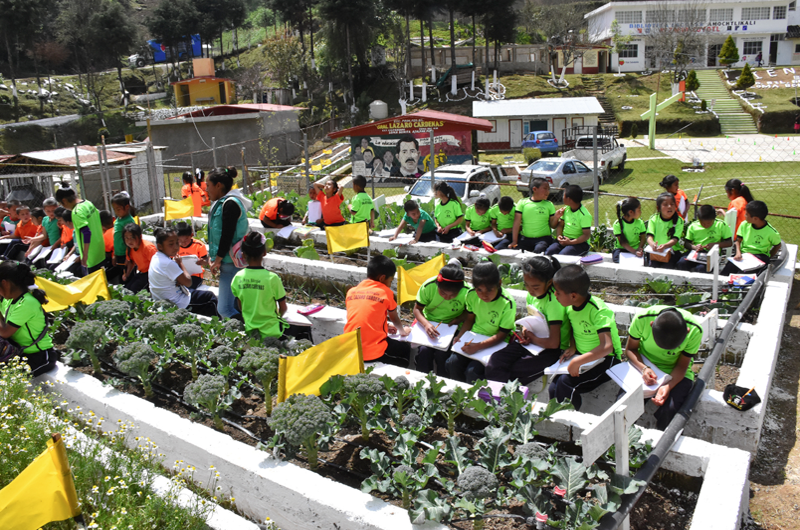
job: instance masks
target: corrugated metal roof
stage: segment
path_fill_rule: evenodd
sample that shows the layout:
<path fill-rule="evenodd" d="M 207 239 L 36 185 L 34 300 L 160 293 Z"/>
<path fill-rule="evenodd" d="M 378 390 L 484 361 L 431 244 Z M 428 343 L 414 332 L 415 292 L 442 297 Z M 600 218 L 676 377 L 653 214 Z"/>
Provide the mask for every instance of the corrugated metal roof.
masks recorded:
<path fill-rule="evenodd" d="M 408 122 L 410 127 L 419 122 L 437 122 L 437 125 L 425 124 L 422 128 L 432 128 L 438 131 L 447 130 L 476 130 L 488 132 L 492 130 L 492 124 L 485 120 L 433 110 L 423 110 L 408 114 L 389 118 L 334 132 L 327 134 L 331 138 L 336 138 L 348 136 L 388 134 L 379 128 L 384 125 L 394 125 L 400 123 Z"/>
<path fill-rule="evenodd" d="M 216 105 L 196 110 L 195 111 L 178 115 L 170 119 L 189 117 L 197 118 L 204 117 L 261 112 L 273 112 L 294 111 L 305 110 L 302 108 L 284 105 L 270 104 L 235 104 L 231 105 Z"/>
<path fill-rule="evenodd" d="M 584 115 L 598 115 L 604 112 L 603 107 L 595 97 L 570 97 L 566 98 L 532 98 L 491 101 L 473 101 L 473 116 L 482 118 L 524 116 Z"/>
<path fill-rule="evenodd" d="M 32 152 L 22 153 L 20 154 L 28 159 L 47 162 L 58 165 L 69 167 L 75 167 L 75 147 Z M 78 146 L 77 149 L 81 166 L 86 167 L 98 165 L 98 159 L 96 147 L 88 146 Z M 136 157 L 122 153 L 106 150 L 109 164 L 118 164 L 135 158 Z"/>

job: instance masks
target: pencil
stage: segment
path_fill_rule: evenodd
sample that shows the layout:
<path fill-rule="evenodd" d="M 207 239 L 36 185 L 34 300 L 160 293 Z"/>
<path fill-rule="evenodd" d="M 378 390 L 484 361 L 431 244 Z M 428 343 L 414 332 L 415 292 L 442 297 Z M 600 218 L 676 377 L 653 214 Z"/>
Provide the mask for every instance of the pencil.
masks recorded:
<path fill-rule="evenodd" d="M 439 323 L 437 323 L 434 329 L 437 329 L 438 331 L 438 328 L 441 323 L 440 321 Z"/>
<path fill-rule="evenodd" d="M 754 386 L 744 394 L 741 399 L 743 400 L 746 396 L 750 394 L 755 388 L 755 386 Z"/>

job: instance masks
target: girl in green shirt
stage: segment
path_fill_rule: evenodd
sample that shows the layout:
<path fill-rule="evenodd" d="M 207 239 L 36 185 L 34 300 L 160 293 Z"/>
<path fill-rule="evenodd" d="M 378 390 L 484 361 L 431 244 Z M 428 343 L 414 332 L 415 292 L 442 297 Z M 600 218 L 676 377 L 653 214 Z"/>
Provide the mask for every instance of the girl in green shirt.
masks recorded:
<path fill-rule="evenodd" d="M 449 186 L 446 182 L 437 182 L 434 186 L 434 194 L 436 198 L 434 213 L 434 218 L 437 228 L 437 239 L 439 242 L 450 243 L 462 233 L 459 227 L 464 219 L 463 212 L 459 199 L 453 188 Z"/>
<path fill-rule="evenodd" d="M 641 218 L 641 205 L 638 199 L 631 197 L 617 203 L 617 216 L 618 220 L 613 224 L 613 231 L 615 238 L 615 247 L 612 253 L 612 259 L 614 263 L 619 263 L 619 257 L 622 252 L 626 252 L 634 255 L 640 258 L 643 256 L 643 249 L 645 245 L 646 228 Z"/>
<path fill-rule="evenodd" d="M 656 268 L 667 268 L 674 269 L 682 256 L 683 248 L 680 243 L 684 228 L 684 220 L 678 215 L 675 197 L 670 193 L 666 192 L 659 195 L 656 200 L 657 213 L 652 216 L 648 222 L 647 231 L 647 244 L 655 251 L 661 253 L 666 252 L 666 256 L 660 256 L 652 253 L 648 253 L 647 265 Z"/>

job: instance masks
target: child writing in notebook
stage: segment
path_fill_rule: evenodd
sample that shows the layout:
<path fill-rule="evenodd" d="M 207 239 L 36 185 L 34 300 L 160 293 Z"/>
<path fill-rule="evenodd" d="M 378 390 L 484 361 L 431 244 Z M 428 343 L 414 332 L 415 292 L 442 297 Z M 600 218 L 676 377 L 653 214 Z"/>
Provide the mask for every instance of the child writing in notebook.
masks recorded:
<path fill-rule="evenodd" d="M 735 228 L 733 232 L 734 237 L 738 234 L 738 229 L 745 219 L 746 204 L 754 200 L 754 198 L 748 187 L 739 179 L 731 179 L 726 182 L 725 187 L 726 194 L 730 201 L 728 207 L 728 211 L 735 210 L 737 215 Z M 726 210 L 718 209 L 717 214 L 724 217 L 726 213 Z"/>
<path fill-rule="evenodd" d="M 178 254 L 182 259 L 186 256 L 196 256 L 196 264 L 202 267 L 206 267 L 209 265 L 208 252 L 206 245 L 201 241 L 194 238 L 194 232 L 192 224 L 182 221 L 176 225 L 176 228 L 179 245 Z M 203 272 L 190 275 L 192 281 L 189 287 L 190 291 L 198 288 L 203 283 Z"/>
<path fill-rule="evenodd" d="M 414 235 L 409 244 L 413 245 L 417 242 L 430 242 L 436 240 L 436 225 L 433 219 L 428 213 L 421 209 L 416 201 L 412 199 L 405 202 L 404 206 L 405 214 L 397 228 L 394 235 L 389 238 L 390 241 L 395 240 L 403 232 L 405 227 L 408 226 L 413 230 Z"/>
<path fill-rule="evenodd" d="M 492 231 L 496 237 L 502 237 L 501 241 L 496 241 L 493 245 L 495 249 L 499 250 L 507 248 L 510 244 L 513 233 L 515 217 L 515 205 L 513 199 L 508 196 L 503 196 L 496 205 L 489 210 L 489 214 L 491 221 Z"/>
<path fill-rule="evenodd" d="M 535 256 L 525 261 L 522 266 L 524 284 L 528 293 L 526 301 L 528 315 L 541 314 L 546 321 L 549 331 L 548 338 L 537 337 L 526 329 L 519 333 L 515 333 L 506 348 L 493 354 L 486 367 L 486 379 L 504 383 L 516 379 L 523 385 L 527 385 L 542 375 L 545 368 L 557 362 L 562 353 L 570 344 L 571 330 L 565 307 L 560 304 L 556 298 L 553 280 L 555 274 L 561 267 L 556 258 L 547 256 Z M 531 344 L 543 348 L 536 356 L 523 346 Z"/>
<path fill-rule="evenodd" d="M 614 314 L 601 299 L 595 297 L 590 294 L 590 277 L 579 265 L 569 265 L 560 269 L 554 276 L 555 295 L 559 303 L 567 309 L 566 313 L 572 330 L 572 339 L 570 345 L 559 359 L 562 363 L 568 361 L 568 374 L 556 375 L 549 387 L 549 397 L 562 402 L 569 399 L 577 411 L 582 406 L 582 395 L 593 390 L 610 379 L 605 371 L 619 363 L 621 358 L 621 344 Z M 599 361 L 586 371 L 582 370 L 582 365 Z"/>
<path fill-rule="evenodd" d="M 554 242 L 551 229 L 557 226 L 559 218 L 556 217 L 556 211 L 553 203 L 549 201 L 550 185 L 544 178 L 532 178 L 531 183 L 531 198 L 523 200 L 517 203 L 511 241 L 509 248 L 520 248 L 525 251 L 537 253 L 544 253 Z"/>
<path fill-rule="evenodd" d="M 745 212 L 745 222 L 740 226 L 736 236 L 735 244 L 735 254 L 732 261 L 742 261 L 744 253 L 751 254 L 764 263 L 764 265 L 746 272 L 758 274 L 767 267 L 770 261 L 780 250 L 781 238 L 778 232 L 766 219 L 768 215 L 768 206 L 763 202 L 754 200 L 747 204 Z M 722 276 L 742 272 L 733 262 L 729 261 L 721 272 Z"/>
<path fill-rule="evenodd" d="M 613 226 L 613 233 L 615 237 L 615 247 L 612 253 L 612 262 L 619 263 L 620 254 L 626 252 L 640 258 L 643 256 L 643 251 L 646 241 L 646 228 L 644 222 L 640 219 L 641 215 L 641 206 L 638 199 L 631 197 L 617 203 L 617 220 Z"/>
<path fill-rule="evenodd" d="M 590 249 L 588 241 L 591 236 L 592 216 L 585 207 L 581 204 L 583 192 L 579 185 L 569 185 L 564 189 L 563 196 L 564 207 L 557 211 L 555 215 L 557 238 L 546 250 L 547 255 L 559 254 L 577 256 L 585 255 Z"/>
<path fill-rule="evenodd" d="M 665 191 L 674 195 L 676 203 L 677 212 L 684 221 L 686 220 L 689 206 L 688 198 L 686 194 L 679 186 L 679 179 L 674 175 L 666 175 L 659 184 Z"/>
<path fill-rule="evenodd" d="M 702 205 L 698 210 L 698 219 L 689 224 L 687 228 L 684 243 L 687 251 L 708 252 L 715 244 L 722 248 L 726 248 L 732 246 L 732 236 L 730 228 L 724 221 L 716 217 L 716 213 L 712 205 Z M 707 271 L 706 264 L 687 260 L 688 253 L 677 262 L 677 269 L 687 271 L 703 273 Z"/>
<path fill-rule="evenodd" d="M 466 231 L 474 238 L 492 230 L 491 225 L 491 218 L 489 214 L 490 203 L 487 198 L 481 197 L 472 205 L 467 208 L 464 216 L 466 227 Z"/>
<path fill-rule="evenodd" d="M 434 208 L 434 219 L 437 229 L 437 241 L 445 243 L 452 243 L 454 239 L 460 236 L 462 232 L 459 227 L 464 219 L 462 206 L 456 193 L 451 186 L 445 182 L 436 182 L 434 186 L 435 205 Z"/>
<path fill-rule="evenodd" d="M 648 252 L 648 259 L 646 263 L 649 267 L 674 269 L 682 256 L 683 248 L 680 241 L 684 231 L 684 220 L 678 215 L 674 195 L 665 191 L 656 198 L 656 213 L 649 219 L 647 227 L 647 243 L 654 252 Z"/>
<path fill-rule="evenodd" d="M 516 303 L 509 293 L 503 288 L 499 272 L 495 264 L 487 261 L 477 264 L 473 269 L 472 282 L 474 287 L 466 293 L 466 313 L 464 322 L 454 339 L 454 344 L 461 342 L 464 334 L 468 331 L 489 337 L 481 341 L 469 341 L 461 346 L 463 352 L 470 355 L 506 342 L 514 329 L 516 317 Z M 451 379 L 472 383 L 483 377 L 485 371 L 483 363 L 453 351 L 446 362 L 448 374 Z"/>
<path fill-rule="evenodd" d="M 149 281 L 148 274 L 152 257 L 156 254 L 157 250 L 156 245 L 148 241 L 143 240 L 141 227 L 134 223 L 125 226 L 123 233 L 126 246 L 128 247 L 126 269 L 122 276 L 122 280 L 125 288 L 135 293 L 140 291 L 149 287 Z"/>
<path fill-rule="evenodd" d="M 417 323 L 423 328 L 430 337 L 434 338 L 440 336 L 437 328 L 439 323 L 454 325 L 463 322 L 466 303 L 466 297 L 469 287 L 464 281 L 465 275 L 460 262 L 454 257 L 440 270 L 438 275 L 425 281 L 418 291 L 413 313 Z M 443 378 L 448 376 L 445 364 L 451 352 L 436 349 L 421 345 L 416 356 L 416 370 L 424 373 L 433 372 L 435 363 L 436 374 Z"/>

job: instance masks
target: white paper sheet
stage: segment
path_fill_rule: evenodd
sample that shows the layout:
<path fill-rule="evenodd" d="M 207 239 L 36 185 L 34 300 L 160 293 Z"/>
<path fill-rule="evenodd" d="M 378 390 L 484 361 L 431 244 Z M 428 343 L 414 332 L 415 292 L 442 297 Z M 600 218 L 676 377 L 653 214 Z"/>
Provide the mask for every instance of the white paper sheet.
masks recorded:
<path fill-rule="evenodd" d="M 544 348 L 536 345 L 534 344 L 528 344 L 526 345 L 522 345 L 525 349 L 529 351 L 532 355 L 536 356 L 543 351 L 544 351 Z"/>
<path fill-rule="evenodd" d="M 521 326 L 535 336 L 541 338 L 549 338 L 549 326 L 546 318 L 538 310 L 531 306 L 527 306 L 527 310 L 529 315 L 520 319 L 515 322 L 516 326 Z"/>
<path fill-rule="evenodd" d="M 51 256 L 47 263 L 52 264 L 60 263 L 63 259 L 67 251 L 66 247 L 61 247 L 56 249 L 52 252 Z"/>
<path fill-rule="evenodd" d="M 491 337 L 467 331 L 462 337 L 460 341 L 452 346 L 452 351 L 464 356 L 470 359 L 478 361 L 485 365 L 487 364 L 492 354 L 503 349 L 507 346 L 507 343 L 503 342 L 491 347 L 483 349 L 471 355 L 463 352 L 461 348 L 466 344 L 470 342 L 480 342 L 486 340 Z"/>
<path fill-rule="evenodd" d="M 505 237 L 504 235 L 498 236 L 492 231 L 481 234 L 480 239 L 489 243 L 493 244 L 501 240 Z"/>
<path fill-rule="evenodd" d="M 545 368 L 544 373 L 546 375 L 563 375 L 568 374 L 568 367 L 574 356 L 562 362 L 557 362 L 549 367 Z M 582 365 L 580 369 L 580 373 L 584 373 L 605 359 L 601 357 L 600 359 Z"/>
<path fill-rule="evenodd" d="M 298 228 L 298 227 L 291 224 L 285 227 L 284 227 L 275 234 L 276 238 L 277 237 L 288 239 L 291 235 L 294 230 Z"/>
<path fill-rule="evenodd" d="M 389 241 L 389 244 L 397 246 L 408 245 L 413 239 L 413 235 L 401 234 L 398 238 L 392 241 Z"/>
<path fill-rule="evenodd" d="M 618 364 L 606 371 L 613 381 L 619 385 L 626 393 L 634 390 L 637 386 L 642 385 L 645 399 L 654 396 L 659 387 L 671 380 L 671 375 L 665 373 L 659 369 L 648 359 L 642 355 L 643 363 L 653 370 L 657 378 L 657 382 L 651 385 L 645 384 L 641 373 L 638 369 L 628 362 Z"/>
<path fill-rule="evenodd" d="M 700 252 L 693 250 L 686 256 L 686 260 L 701 264 L 707 264 L 707 252 Z"/>
<path fill-rule="evenodd" d="M 479 236 L 471 235 L 469 232 L 465 231 L 462 234 L 455 238 L 454 239 L 453 241 L 464 241 L 472 239 Z"/>
<path fill-rule="evenodd" d="M 622 265 L 634 267 L 644 267 L 644 257 L 638 257 L 634 254 L 626 252 L 621 252 L 619 258 L 619 264 Z"/>
<path fill-rule="evenodd" d="M 502 249 L 496 251 L 495 254 L 506 257 L 513 257 L 519 255 L 522 251 L 518 249 Z"/>
<path fill-rule="evenodd" d="M 47 258 L 50 254 L 52 250 L 52 246 L 47 246 L 49 247 L 40 247 L 40 251 L 36 259 L 39 260 Z"/>
<path fill-rule="evenodd" d="M 286 312 L 283 316 L 283 319 L 290 324 L 298 326 L 310 327 L 312 323 L 309 319 L 304 316 L 297 313 L 297 308 L 288 307 Z"/>
<path fill-rule="evenodd" d="M 187 273 L 191 275 L 202 274 L 203 272 L 203 268 L 197 264 L 198 256 L 194 255 L 186 255 L 181 257 L 182 263 Z"/>
<path fill-rule="evenodd" d="M 79 254 L 75 253 L 66 260 L 57 267 L 56 267 L 55 271 L 58 272 L 66 271 L 70 267 L 78 260 Z"/>
<path fill-rule="evenodd" d="M 36 246 L 30 253 L 27 257 L 29 260 L 34 261 L 40 253 L 44 247 L 40 246 Z"/>
<path fill-rule="evenodd" d="M 727 261 L 733 264 L 742 271 L 745 272 L 750 271 L 756 269 L 765 265 L 765 263 L 756 257 L 752 254 L 748 253 L 744 253 L 742 256 L 742 260 L 738 261 L 732 258 Z"/>
<path fill-rule="evenodd" d="M 3 229 L 7 231 L 12 233 L 14 232 L 16 228 L 16 224 L 11 222 L 5 221 L 3 223 Z"/>
<path fill-rule="evenodd" d="M 344 314 L 343 311 L 337 311 L 336 309 L 329 306 L 327 306 L 319 311 L 310 315 L 311 319 L 315 320 L 326 321 L 337 321 Z"/>
<path fill-rule="evenodd" d="M 563 255 L 554 255 L 553 257 L 557 259 L 560 265 L 562 266 L 566 264 L 580 264 L 581 260 L 581 256 Z"/>
<path fill-rule="evenodd" d="M 663 250 L 664 251 L 656 251 L 649 245 L 647 245 L 644 249 L 644 251 L 648 253 L 653 254 L 660 256 L 666 256 L 671 249 L 671 248 Z"/>
<path fill-rule="evenodd" d="M 308 207 L 307 224 L 313 224 L 322 217 L 322 207 L 320 201 L 313 200 L 308 202 Z"/>
<path fill-rule="evenodd" d="M 458 329 L 457 325 L 438 324 L 437 329 L 439 336 L 435 339 L 431 339 L 425 331 L 424 327 L 420 324 L 415 322 L 411 329 L 411 333 L 407 337 L 402 337 L 398 334 L 390 335 L 393 339 L 419 345 L 433 348 L 439 350 L 446 351 L 449 347 Z"/>
<path fill-rule="evenodd" d="M 375 232 L 374 236 L 386 238 L 393 236 L 396 230 L 396 228 L 391 228 Z"/>

